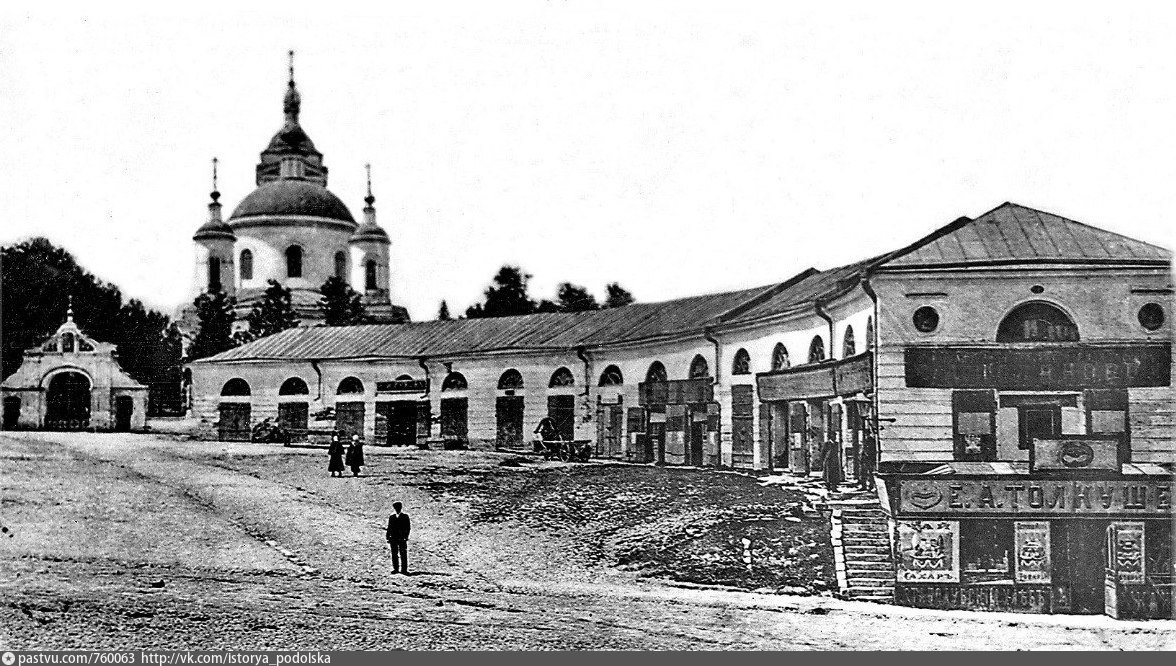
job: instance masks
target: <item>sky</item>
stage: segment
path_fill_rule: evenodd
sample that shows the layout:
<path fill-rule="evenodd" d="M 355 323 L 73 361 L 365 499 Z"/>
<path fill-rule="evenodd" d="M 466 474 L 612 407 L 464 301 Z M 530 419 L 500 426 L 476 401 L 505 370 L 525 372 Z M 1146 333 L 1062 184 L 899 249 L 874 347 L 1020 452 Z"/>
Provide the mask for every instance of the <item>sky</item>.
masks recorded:
<path fill-rule="evenodd" d="M 810 267 L 829 268 L 902 246 L 963 215 L 974 217 L 1008 200 L 1166 246 L 1173 247 L 1176 59 L 1172 48 L 1176 12 L 1159 3 L 972 3 L 967 8 L 938 3 L 577 2 L 573 1 L 358 3 L 277 3 L 88 4 L 0 8 L 1 244 L 40 234 L 69 249 L 89 271 L 169 314 L 193 297 L 193 233 L 206 219 L 212 157 L 218 157 L 225 214 L 253 189 L 257 156 L 281 125 L 288 50 L 294 48 L 303 124 L 330 168 L 329 188 L 361 217 L 365 163 L 371 163 L 379 221 L 391 235 L 393 293 L 415 320 L 433 319 L 443 298 L 456 313 L 477 300 L 499 266 L 513 262 L 532 274 L 532 295 L 550 298 L 562 280 L 584 285 L 599 295 L 615 280 L 644 302 L 770 284 Z"/>

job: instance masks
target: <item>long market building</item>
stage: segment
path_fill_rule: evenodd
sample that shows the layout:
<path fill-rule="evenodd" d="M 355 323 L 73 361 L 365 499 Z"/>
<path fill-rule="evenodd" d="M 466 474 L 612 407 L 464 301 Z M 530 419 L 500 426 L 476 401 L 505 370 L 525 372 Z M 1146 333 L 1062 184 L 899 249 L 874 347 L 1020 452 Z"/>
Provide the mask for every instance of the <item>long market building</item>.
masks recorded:
<path fill-rule="evenodd" d="M 809 473 L 822 440 L 838 442 L 845 474 L 853 479 L 866 427 L 879 432 L 878 494 L 890 542 L 894 601 L 917 606 L 1165 617 L 1172 615 L 1172 473 L 1174 457 L 1171 254 L 1164 249 L 1044 212 L 1006 203 L 975 219 L 961 218 L 906 247 L 861 262 L 825 271 L 808 269 L 776 285 L 592 312 L 387 325 L 295 328 L 191 364 L 195 413 L 210 437 L 244 439 L 261 418 L 276 418 L 296 433 L 314 432 L 317 413 L 327 428 L 385 445 L 436 444 L 512 450 L 530 447 L 536 422 L 550 416 L 564 438 L 590 441 L 598 457 L 653 463 Z"/>

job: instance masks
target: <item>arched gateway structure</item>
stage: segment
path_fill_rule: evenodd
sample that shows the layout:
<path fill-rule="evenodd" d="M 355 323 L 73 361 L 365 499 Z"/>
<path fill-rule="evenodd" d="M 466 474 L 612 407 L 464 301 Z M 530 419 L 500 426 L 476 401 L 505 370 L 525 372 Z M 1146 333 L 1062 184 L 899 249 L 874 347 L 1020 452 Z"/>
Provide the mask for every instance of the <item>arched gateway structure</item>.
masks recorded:
<path fill-rule="evenodd" d="M 66 320 L 51 337 L 39 346 L 25 351 L 21 367 L 1 384 L 4 429 L 95 430 L 132 431 L 144 428 L 147 408 L 148 389 L 125 373 L 118 364 L 115 345 L 94 341 L 79 330 L 70 308 Z"/>

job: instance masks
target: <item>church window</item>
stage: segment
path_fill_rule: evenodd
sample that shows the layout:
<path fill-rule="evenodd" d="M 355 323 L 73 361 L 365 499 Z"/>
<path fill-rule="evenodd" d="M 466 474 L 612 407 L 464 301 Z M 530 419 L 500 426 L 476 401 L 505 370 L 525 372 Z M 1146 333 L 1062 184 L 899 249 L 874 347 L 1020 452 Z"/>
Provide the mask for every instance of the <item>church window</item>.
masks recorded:
<path fill-rule="evenodd" d="M 341 280 L 345 280 L 346 264 L 346 257 L 344 252 L 339 251 L 335 253 L 334 261 L 335 263 L 335 277 Z"/>
<path fill-rule="evenodd" d="M 365 290 L 373 290 L 377 289 L 377 266 L 375 261 L 369 259 L 365 265 Z"/>
<path fill-rule="evenodd" d="M 211 293 L 219 292 L 221 289 L 221 264 L 220 259 L 214 257 L 208 259 L 208 291 Z"/>
<path fill-rule="evenodd" d="M 299 246 L 295 245 L 290 247 L 286 250 L 287 277 L 292 278 L 301 278 L 303 274 L 303 249 Z"/>
<path fill-rule="evenodd" d="M 251 250 L 245 249 L 240 253 L 240 276 L 241 280 L 249 280 L 253 279 L 253 255 Z"/>

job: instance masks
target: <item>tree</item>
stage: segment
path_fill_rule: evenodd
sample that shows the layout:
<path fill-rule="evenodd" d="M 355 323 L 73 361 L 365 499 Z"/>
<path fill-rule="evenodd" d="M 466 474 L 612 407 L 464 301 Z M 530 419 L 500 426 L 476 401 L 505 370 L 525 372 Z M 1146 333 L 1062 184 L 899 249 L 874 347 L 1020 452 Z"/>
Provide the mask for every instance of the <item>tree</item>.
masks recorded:
<path fill-rule="evenodd" d="M 467 309 L 466 314 L 467 318 L 499 317 L 531 314 L 536 310 L 536 304 L 528 295 L 528 282 L 532 276 L 524 273 L 518 266 L 504 265 L 494 277 L 492 285 L 484 291 L 485 299 L 484 304 L 476 304 Z"/>
<path fill-rule="evenodd" d="M 446 300 L 442 300 L 439 309 L 437 317 L 438 321 L 447 321 L 452 319 Z"/>
<path fill-rule="evenodd" d="M 576 312 L 596 310 L 600 307 L 594 296 L 583 287 L 566 282 L 559 284 L 557 294 L 559 311 L 566 312 Z"/>
<path fill-rule="evenodd" d="M 270 279 L 261 301 L 255 304 L 247 319 L 249 327 L 247 335 L 247 340 L 254 340 L 265 337 L 296 326 L 300 323 L 296 313 L 292 306 L 291 290 L 283 286 L 275 280 Z"/>
<path fill-rule="evenodd" d="M 607 297 L 603 307 L 606 308 L 612 308 L 621 307 L 633 303 L 635 300 L 632 294 L 615 282 L 606 285 Z"/>
<path fill-rule="evenodd" d="M 362 324 L 368 321 L 366 309 L 362 301 L 362 297 L 343 280 L 336 276 L 331 276 L 320 288 L 321 297 L 318 305 L 327 326 L 344 326 Z"/>
<path fill-rule="evenodd" d="M 198 322 L 198 329 L 189 352 L 189 361 L 215 355 L 237 346 L 232 333 L 234 318 L 235 299 L 220 291 L 213 293 L 203 293 L 194 300 Z"/>

